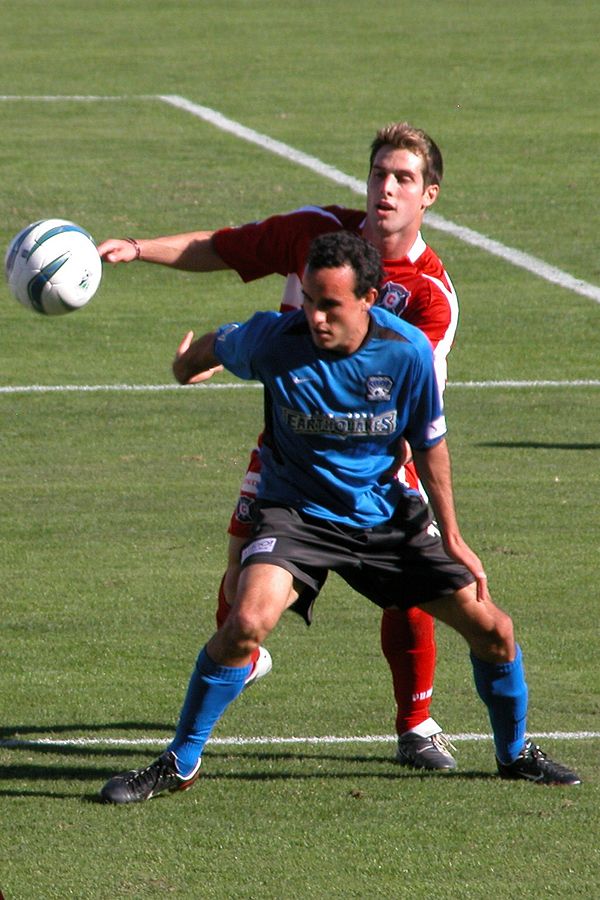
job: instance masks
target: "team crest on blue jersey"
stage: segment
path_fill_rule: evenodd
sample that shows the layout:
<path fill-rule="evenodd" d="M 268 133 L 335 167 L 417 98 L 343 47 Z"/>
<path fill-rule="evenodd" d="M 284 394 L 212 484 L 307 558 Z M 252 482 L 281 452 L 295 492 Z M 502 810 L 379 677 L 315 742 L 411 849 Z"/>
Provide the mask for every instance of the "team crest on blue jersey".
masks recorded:
<path fill-rule="evenodd" d="M 410 292 L 401 285 L 393 282 L 388 282 L 382 287 L 377 301 L 377 305 L 387 310 L 396 316 L 400 316 L 406 308 Z"/>
<path fill-rule="evenodd" d="M 394 383 L 391 377 L 383 375 L 374 375 L 368 377 L 366 383 L 366 400 L 376 402 L 387 401 L 391 399 L 391 393 Z"/>

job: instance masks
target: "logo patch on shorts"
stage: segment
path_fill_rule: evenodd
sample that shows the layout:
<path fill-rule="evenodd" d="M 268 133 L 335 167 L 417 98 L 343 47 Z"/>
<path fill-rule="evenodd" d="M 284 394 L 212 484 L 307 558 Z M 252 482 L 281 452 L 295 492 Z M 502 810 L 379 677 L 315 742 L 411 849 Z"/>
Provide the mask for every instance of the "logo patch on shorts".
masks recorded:
<path fill-rule="evenodd" d="M 381 375 L 374 375 L 368 377 L 366 381 L 366 400 L 375 402 L 388 401 L 391 397 L 391 393 L 394 383 L 393 379 L 389 376 Z"/>
<path fill-rule="evenodd" d="M 277 538 L 263 538 L 252 542 L 242 551 L 241 558 L 241 562 L 244 563 L 249 556 L 261 553 L 269 553 L 273 551 L 277 542 Z"/>

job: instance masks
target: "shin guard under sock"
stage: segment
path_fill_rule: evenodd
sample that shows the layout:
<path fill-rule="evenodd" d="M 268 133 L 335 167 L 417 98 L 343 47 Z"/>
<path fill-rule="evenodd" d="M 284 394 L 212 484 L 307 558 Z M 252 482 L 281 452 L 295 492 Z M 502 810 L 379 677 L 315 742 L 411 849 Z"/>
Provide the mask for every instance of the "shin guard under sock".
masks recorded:
<path fill-rule="evenodd" d="M 216 723 L 229 705 L 242 691 L 245 681 L 251 670 L 251 665 L 239 668 L 217 665 L 208 655 L 205 648 L 199 654 L 191 677 L 174 738 L 168 749 L 172 751 L 177 758 L 179 773 L 185 777 L 195 768 L 200 758 L 205 744 Z"/>
<path fill-rule="evenodd" d="M 524 745 L 528 700 L 528 692 L 523 665 L 521 649 L 517 644 L 516 658 L 511 662 L 500 664 L 488 663 L 471 654 L 475 684 L 479 695 L 487 707 L 494 737 L 497 758 L 501 763 L 508 764 L 516 759 Z"/>

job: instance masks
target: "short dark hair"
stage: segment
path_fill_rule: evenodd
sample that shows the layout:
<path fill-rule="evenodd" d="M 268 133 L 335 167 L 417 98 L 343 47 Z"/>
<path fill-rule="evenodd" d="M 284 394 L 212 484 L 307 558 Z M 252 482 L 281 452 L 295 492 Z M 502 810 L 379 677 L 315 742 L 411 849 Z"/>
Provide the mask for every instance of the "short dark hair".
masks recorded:
<path fill-rule="evenodd" d="M 314 271 L 325 268 L 336 268 L 348 265 L 353 269 L 355 276 L 354 293 L 358 299 L 365 296 L 372 287 L 378 290 L 384 278 L 380 253 L 373 245 L 357 235 L 347 231 L 339 231 L 321 235 L 313 240 L 309 249 L 306 266 L 309 270 Z"/>

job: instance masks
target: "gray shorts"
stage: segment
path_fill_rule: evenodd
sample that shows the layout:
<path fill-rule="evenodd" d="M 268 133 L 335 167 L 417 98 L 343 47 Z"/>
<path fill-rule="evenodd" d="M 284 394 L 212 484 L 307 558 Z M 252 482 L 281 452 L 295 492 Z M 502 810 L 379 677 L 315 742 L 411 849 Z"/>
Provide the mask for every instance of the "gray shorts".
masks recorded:
<path fill-rule="evenodd" d="M 242 564 L 269 563 L 285 569 L 295 577 L 301 595 L 292 608 L 310 624 L 313 604 L 330 571 L 336 572 L 355 590 L 382 608 L 394 607 L 403 609 L 450 595 L 475 580 L 470 571 L 450 558 L 445 551 L 427 505 L 417 496 L 410 495 L 405 498 L 389 521 L 373 528 L 358 529 L 306 515 L 294 509 L 257 500 L 253 513 L 254 523 L 253 534 L 242 550 Z"/>

